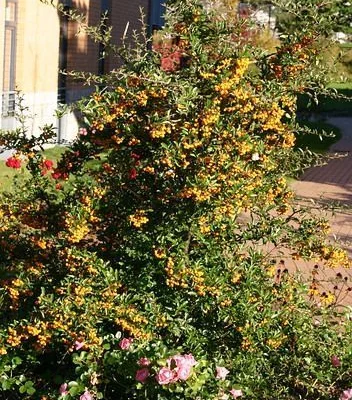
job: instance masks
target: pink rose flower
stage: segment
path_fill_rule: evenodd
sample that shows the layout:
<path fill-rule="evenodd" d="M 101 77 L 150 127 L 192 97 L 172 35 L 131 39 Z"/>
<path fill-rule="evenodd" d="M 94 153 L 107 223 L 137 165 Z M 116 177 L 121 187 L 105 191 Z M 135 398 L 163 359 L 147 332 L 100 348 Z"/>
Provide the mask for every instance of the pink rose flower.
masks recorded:
<path fill-rule="evenodd" d="M 169 368 L 165 367 L 161 368 L 156 377 L 157 382 L 161 385 L 165 385 L 176 381 L 177 379 L 177 377 L 174 371 Z"/>
<path fill-rule="evenodd" d="M 192 367 L 197 364 L 197 363 L 192 354 L 185 355 L 177 355 L 170 357 L 167 361 L 167 367 L 162 368 L 156 378 L 159 384 L 166 384 L 179 381 L 177 380 L 182 380 L 184 381 L 188 379 L 192 372 Z"/>
<path fill-rule="evenodd" d="M 79 350 L 84 346 L 84 342 L 76 341 L 75 340 L 74 346 L 75 350 Z"/>
<path fill-rule="evenodd" d="M 84 136 L 86 136 L 88 133 L 86 128 L 81 128 L 83 127 L 79 128 L 79 135 Z"/>
<path fill-rule="evenodd" d="M 93 400 L 93 398 L 89 391 L 85 391 L 80 397 L 79 399 L 82 400 Z"/>
<path fill-rule="evenodd" d="M 167 363 L 168 367 L 173 369 L 174 368 L 178 367 L 182 362 L 183 358 L 184 357 L 180 355 L 176 355 L 167 359 Z"/>
<path fill-rule="evenodd" d="M 232 396 L 235 399 L 242 396 L 243 394 L 241 390 L 235 389 L 230 390 L 229 392 Z"/>
<path fill-rule="evenodd" d="M 68 394 L 67 387 L 68 389 L 68 384 L 66 383 L 62 383 L 59 389 L 59 391 L 60 395 L 64 396 Z"/>
<path fill-rule="evenodd" d="M 128 350 L 130 347 L 133 341 L 133 338 L 125 338 L 123 339 L 119 342 L 120 349 L 121 348 L 123 350 Z"/>
<path fill-rule="evenodd" d="M 137 363 L 139 366 L 143 366 L 145 367 L 150 365 L 151 363 L 149 359 L 145 357 L 141 358 L 140 358 Z"/>
<path fill-rule="evenodd" d="M 189 354 L 185 355 L 176 355 L 172 357 L 170 357 L 167 361 L 169 367 L 171 368 L 171 365 L 174 363 L 175 366 L 178 367 L 187 365 L 191 367 L 197 364 L 197 363 L 192 354 Z"/>
<path fill-rule="evenodd" d="M 183 364 L 177 368 L 177 378 L 184 381 L 188 379 L 191 374 L 192 369 L 191 365 L 187 364 Z"/>
<path fill-rule="evenodd" d="M 340 397 L 339 400 L 350 400 L 352 397 L 352 389 L 350 389 L 352 388 L 348 389 L 344 391 L 343 392 Z"/>
<path fill-rule="evenodd" d="M 193 355 L 191 354 L 187 354 L 182 357 L 187 361 L 187 363 L 191 366 L 195 366 L 197 363 Z"/>
<path fill-rule="evenodd" d="M 176 380 L 187 380 L 189 377 L 192 371 L 192 367 L 197 364 L 197 363 L 192 354 L 189 354 L 185 355 L 176 355 L 168 359 L 167 362 L 169 368 L 176 372 Z"/>
<path fill-rule="evenodd" d="M 143 368 L 136 371 L 135 379 L 139 382 L 144 383 L 145 383 L 150 374 L 149 370 L 147 368 Z"/>
<path fill-rule="evenodd" d="M 341 366 L 341 362 L 339 358 L 335 355 L 334 354 L 331 358 L 331 364 L 335 367 L 339 367 Z"/>
<path fill-rule="evenodd" d="M 216 370 L 216 379 L 224 380 L 229 373 L 230 371 L 228 370 L 224 367 L 218 367 L 217 365 Z"/>
<path fill-rule="evenodd" d="M 193 366 L 195 361 L 193 357 L 194 356 L 189 357 L 187 356 L 178 355 L 171 357 L 168 361 L 169 367 L 173 363 L 175 363 L 175 367 L 174 371 L 175 371 L 177 375 L 177 379 L 183 380 L 187 380 L 191 373 L 192 366 Z"/>

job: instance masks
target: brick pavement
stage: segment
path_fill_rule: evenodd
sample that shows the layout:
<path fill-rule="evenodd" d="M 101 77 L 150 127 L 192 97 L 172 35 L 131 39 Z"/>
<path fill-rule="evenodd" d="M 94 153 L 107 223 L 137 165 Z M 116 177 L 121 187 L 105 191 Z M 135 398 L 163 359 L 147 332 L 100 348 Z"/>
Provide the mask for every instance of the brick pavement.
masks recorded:
<path fill-rule="evenodd" d="M 293 183 L 292 187 L 296 194 L 297 200 L 311 206 L 314 212 L 318 214 L 323 214 L 329 219 L 331 227 L 330 241 L 338 244 L 347 251 L 352 261 L 352 117 L 332 117 L 327 122 L 336 126 L 342 131 L 342 138 L 330 148 L 331 159 L 323 166 L 311 168 L 304 173 L 300 180 Z M 310 280 L 314 277 L 319 283 L 321 291 L 330 291 L 334 293 L 337 299 L 337 303 L 345 305 L 352 305 L 352 269 L 337 268 L 332 270 L 314 262 L 295 261 L 288 259 L 286 263 L 289 270 L 295 269 L 301 272 L 305 279 Z M 336 206 L 333 212 L 331 206 Z"/>

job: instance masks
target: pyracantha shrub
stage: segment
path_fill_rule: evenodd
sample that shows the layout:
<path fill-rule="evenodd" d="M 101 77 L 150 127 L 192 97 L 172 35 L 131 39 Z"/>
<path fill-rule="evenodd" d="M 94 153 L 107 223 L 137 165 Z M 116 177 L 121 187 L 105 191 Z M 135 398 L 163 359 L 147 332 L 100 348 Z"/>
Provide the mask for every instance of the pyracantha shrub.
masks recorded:
<path fill-rule="evenodd" d="M 332 307 L 335 301 L 333 294 L 321 296 L 316 287 L 306 287 L 296 275 L 272 262 L 277 257 L 305 257 L 336 266 L 348 266 L 346 254 L 325 243 L 327 225 L 323 219 L 313 218 L 304 209 L 293 207 L 293 194 L 286 183 L 297 130 L 295 110 L 296 95 L 310 89 L 321 78 L 316 70 L 320 40 L 316 33 L 299 32 L 283 39 L 274 55 L 258 49 L 252 41 L 241 40 L 242 20 L 225 21 L 194 0 L 169 2 L 165 25 L 154 42 L 120 52 L 126 63 L 118 70 L 112 72 L 89 98 L 81 102 L 82 126 L 76 141 L 69 147 L 57 164 L 43 158 L 37 147 L 51 137 L 47 128 L 38 139 L 1 134 L 0 144 L 15 147 L 18 153 L 8 161 L 9 167 L 18 168 L 20 160 L 31 173 L 19 190 L 2 195 L 0 207 L 0 319 L 0 382 L 2 399 L 162 399 L 333 399 L 349 397 L 351 371 L 350 323 L 347 317 Z"/>

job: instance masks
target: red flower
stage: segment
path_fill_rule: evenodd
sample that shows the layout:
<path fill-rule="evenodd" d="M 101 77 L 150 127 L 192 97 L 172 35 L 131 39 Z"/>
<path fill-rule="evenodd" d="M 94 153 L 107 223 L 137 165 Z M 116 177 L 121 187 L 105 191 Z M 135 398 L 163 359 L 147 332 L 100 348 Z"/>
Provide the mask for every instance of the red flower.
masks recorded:
<path fill-rule="evenodd" d="M 161 60 L 161 69 L 164 71 L 168 72 L 172 72 L 176 70 L 176 66 L 175 62 L 170 58 L 172 57 L 163 57 Z"/>
<path fill-rule="evenodd" d="M 129 173 L 129 179 L 133 180 L 136 179 L 137 175 L 137 172 L 135 168 L 132 168 Z"/>
<path fill-rule="evenodd" d="M 171 53 L 170 52 L 170 57 L 176 64 L 180 64 L 181 59 L 182 55 L 182 53 L 178 50 L 175 51 Z"/>
<path fill-rule="evenodd" d="M 102 167 L 103 167 L 104 171 L 109 172 L 111 172 L 113 169 L 109 163 L 104 163 Z"/>
<path fill-rule="evenodd" d="M 66 179 L 68 178 L 68 174 L 65 172 L 63 172 L 59 170 L 55 169 L 53 173 L 52 174 L 52 178 L 56 180 L 61 179 L 65 180 Z"/>
<path fill-rule="evenodd" d="M 147 368 L 143 368 L 138 370 L 137 371 L 135 377 L 135 378 L 138 382 L 145 383 L 147 379 L 150 375 L 150 373 L 148 369 Z"/>
<path fill-rule="evenodd" d="M 53 179 L 58 180 L 56 179 L 60 179 L 61 175 L 61 172 L 60 172 L 56 170 L 56 172 L 55 170 L 52 174 Z"/>
<path fill-rule="evenodd" d="M 335 367 L 339 367 L 341 366 L 341 362 L 339 358 L 335 355 L 334 354 L 331 358 L 331 364 Z"/>
<path fill-rule="evenodd" d="M 49 170 L 52 170 L 53 166 L 53 161 L 49 160 L 45 160 L 42 162 L 42 166 L 41 175 L 45 175 Z"/>
<path fill-rule="evenodd" d="M 54 164 L 53 161 L 49 160 L 45 160 L 43 163 L 43 165 L 47 170 L 51 170 L 52 169 Z"/>
<path fill-rule="evenodd" d="M 9 157 L 6 161 L 6 166 L 12 168 L 17 169 L 21 168 L 21 160 L 19 158 L 15 157 Z"/>

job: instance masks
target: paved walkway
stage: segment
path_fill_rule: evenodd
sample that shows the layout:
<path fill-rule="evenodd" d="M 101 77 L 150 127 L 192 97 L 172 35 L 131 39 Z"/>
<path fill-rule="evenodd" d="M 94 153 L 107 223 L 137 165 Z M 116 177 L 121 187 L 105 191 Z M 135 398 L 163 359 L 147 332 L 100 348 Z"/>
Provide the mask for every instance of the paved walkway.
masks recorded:
<path fill-rule="evenodd" d="M 341 130 L 342 138 L 330 148 L 330 152 L 331 158 L 327 165 L 322 166 L 309 169 L 302 177 L 300 181 L 296 182 L 293 186 L 296 192 L 299 197 L 308 198 L 319 199 L 327 201 L 332 201 L 348 205 L 352 205 L 352 116 L 350 117 L 331 117 L 326 121 L 330 124 L 336 126 Z"/>
<path fill-rule="evenodd" d="M 350 117 L 329 117 L 326 122 L 339 128 L 342 134 L 342 138 L 330 148 L 329 154 L 331 158 L 325 166 L 311 168 L 305 172 L 299 181 L 294 182 L 292 186 L 299 200 L 311 205 L 316 213 L 323 214 L 329 219 L 331 226 L 330 240 L 342 246 L 352 259 L 352 116 Z M 334 293 L 339 304 L 352 305 L 352 269 L 346 269 L 340 268 L 332 270 L 326 269 L 318 263 L 301 261 L 297 262 L 287 261 L 289 268 L 295 268 L 301 271 L 307 279 L 316 279 L 319 283 L 321 291 L 330 291 Z M 328 211 L 329 204 L 337 206 L 334 212 Z"/>
<path fill-rule="evenodd" d="M 11 156 L 14 152 L 15 151 L 9 150 L 5 150 L 7 151 L 0 152 L 0 160 L 5 160 Z"/>

